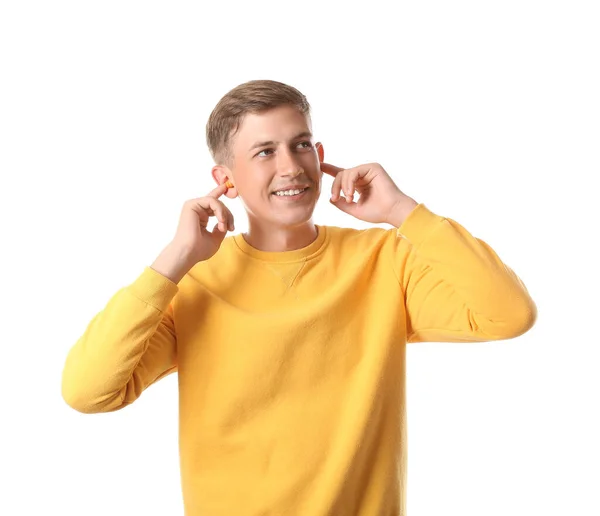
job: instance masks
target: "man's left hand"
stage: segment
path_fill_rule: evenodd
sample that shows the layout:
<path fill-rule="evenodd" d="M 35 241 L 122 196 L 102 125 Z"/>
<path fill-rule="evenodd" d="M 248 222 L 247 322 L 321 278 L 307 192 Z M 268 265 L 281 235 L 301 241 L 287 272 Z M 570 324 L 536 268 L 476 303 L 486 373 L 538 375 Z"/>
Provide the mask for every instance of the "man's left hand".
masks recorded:
<path fill-rule="evenodd" d="M 387 223 L 399 228 L 411 211 L 418 205 L 416 201 L 402 192 L 381 165 L 374 163 L 365 164 L 353 168 L 345 169 L 327 163 L 321 162 L 321 170 L 334 178 L 330 202 L 342 211 L 351 215 L 363 221 L 374 223 Z M 360 195 L 357 202 L 353 201 L 355 191 Z"/>

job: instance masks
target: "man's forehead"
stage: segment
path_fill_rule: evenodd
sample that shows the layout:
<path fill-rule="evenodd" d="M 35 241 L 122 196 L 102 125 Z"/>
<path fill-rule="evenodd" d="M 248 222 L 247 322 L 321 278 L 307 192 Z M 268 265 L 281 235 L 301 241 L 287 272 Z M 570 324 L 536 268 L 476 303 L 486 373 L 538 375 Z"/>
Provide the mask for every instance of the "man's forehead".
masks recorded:
<path fill-rule="evenodd" d="M 261 132 L 265 131 L 269 132 L 290 126 L 291 130 L 295 131 L 299 129 L 306 130 L 310 130 L 310 120 L 308 116 L 294 108 L 283 106 L 256 113 L 247 113 L 242 119 L 240 123 L 240 132 L 254 136 L 257 131 Z"/>

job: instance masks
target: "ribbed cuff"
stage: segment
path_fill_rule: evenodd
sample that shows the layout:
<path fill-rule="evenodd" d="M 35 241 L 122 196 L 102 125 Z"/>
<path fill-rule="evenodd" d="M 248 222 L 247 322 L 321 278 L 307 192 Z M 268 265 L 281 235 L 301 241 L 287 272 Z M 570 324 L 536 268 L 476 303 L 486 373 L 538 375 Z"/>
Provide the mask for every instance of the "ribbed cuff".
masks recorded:
<path fill-rule="evenodd" d="M 178 285 L 149 266 L 146 266 L 140 275 L 129 287 L 132 293 L 141 300 L 163 312 L 165 311 L 172 300 L 179 290 Z"/>
<path fill-rule="evenodd" d="M 431 211 L 421 202 L 411 211 L 402 224 L 396 231 L 397 235 L 408 240 L 413 246 L 417 247 L 428 238 L 429 234 L 437 228 L 445 219 L 445 218 L 436 214 Z"/>

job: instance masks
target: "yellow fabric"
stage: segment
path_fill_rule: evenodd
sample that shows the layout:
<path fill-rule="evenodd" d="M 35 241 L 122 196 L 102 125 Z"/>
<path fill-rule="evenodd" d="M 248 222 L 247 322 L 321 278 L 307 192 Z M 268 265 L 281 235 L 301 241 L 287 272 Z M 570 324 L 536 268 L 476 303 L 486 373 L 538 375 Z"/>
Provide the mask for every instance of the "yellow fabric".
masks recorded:
<path fill-rule="evenodd" d="M 63 397 L 72 408 L 85 413 L 116 411 L 135 401 L 147 387 L 170 373 L 178 372 L 181 477 L 186 516 L 233 516 L 300 515 L 304 516 L 405 515 L 406 499 L 407 445 L 405 393 L 405 346 L 407 342 L 476 342 L 515 338 L 533 326 L 538 312 L 523 283 L 490 247 L 453 220 L 436 215 L 420 203 L 398 229 L 371 228 L 363 230 L 318 225 L 318 238 L 306 248 L 285 252 L 265 252 L 252 248 L 240 234 L 227 237 L 216 256 L 195 266 L 177 285 L 147 266 L 132 284 L 118 291 L 92 321 L 68 354 L 63 375 Z"/>

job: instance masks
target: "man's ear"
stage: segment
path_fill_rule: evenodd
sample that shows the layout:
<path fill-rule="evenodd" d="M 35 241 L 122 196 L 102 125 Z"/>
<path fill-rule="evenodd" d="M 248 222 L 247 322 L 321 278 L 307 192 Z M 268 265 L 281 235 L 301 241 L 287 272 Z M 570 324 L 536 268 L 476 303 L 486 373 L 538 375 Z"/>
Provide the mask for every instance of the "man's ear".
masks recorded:
<path fill-rule="evenodd" d="M 323 146 L 321 142 L 317 142 L 316 145 L 318 155 L 320 163 L 324 161 L 324 150 Z"/>
<path fill-rule="evenodd" d="M 215 165 L 212 169 L 211 173 L 213 178 L 218 185 L 225 183 L 228 179 L 228 171 L 224 166 L 220 165 Z"/>
<path fill-rule="evenodd" d="M 228 168 L 223 165 L 215 165 L 212 169 L 211 173 L 213 178 L 218 186 L 232 180 L 232 175 Z M 234 187 L 227 190 L 224 195 L 230 198 L 233 198 L 237 196 L 237 193 Z"/>

